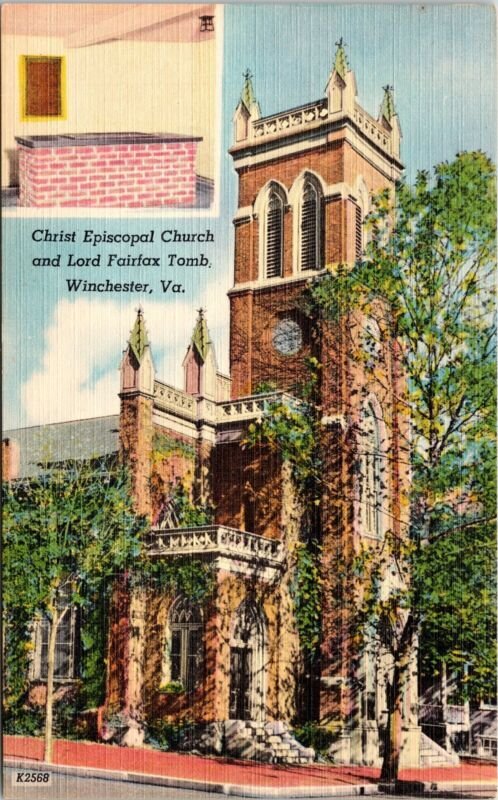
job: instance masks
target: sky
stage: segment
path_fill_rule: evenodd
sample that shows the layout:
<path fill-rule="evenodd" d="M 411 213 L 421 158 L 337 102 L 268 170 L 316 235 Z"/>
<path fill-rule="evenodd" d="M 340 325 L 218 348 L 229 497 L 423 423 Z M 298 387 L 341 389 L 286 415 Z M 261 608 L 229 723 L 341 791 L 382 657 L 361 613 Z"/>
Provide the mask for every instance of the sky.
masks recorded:
<path fill-rule="evenodd" d="M 345 40 L 349 63 L 356 75 L 359 101 L 367 111 L 377 117 L 385 83 L 393 85 L 403 137 L 401 154 L 408 180 L 413 180 L 417 171 L 454 157 L 458 151 L 482 149 L 495 159 L 496 131 L 494 7 L 483 5 L 297 5 L 225 5 L 220 148 L 220 204 L 218 217 L 90 219 L 13 217 L 4 218 L 3 277 L 4 429 L 118 413 L 119 363 L 140 301 L 143 307 L 158 378 L 182 386 L 181 365 L 199 307 L 204 307 L 221 369 L 227 372 L 229 311 L 226 293 L 232 284 L 233 218 L 237 201 L 236 177 L 228 151 L 232 138 L 232 116 L 239 98 L 246 67 L 254 74 L 254 88 L 264 116 L 322 98 L 339 36 Z M 76 245 L 64 244 L 44 250 L 32 241 L 33 230 L 48 227 L 57 230 L 106 230 L 110 233 L 171 229 L 195 233 L 211 228 L 216 242 L 199 247 L 213 265 L 208 269 L 165 269 L 161 276 L 185 284 L 184 295 L 70 295 L 65 287 L 66 272 L 56 268 L 33 268 L 34 256 L 73 253 Z M 122 278 L 150 281 L 150 269 L 121 269 Z M 102 246 L 103 257 L 112 252 L 127 255 L 128 246 Z M 81 268 L 77 277 L 95 280 L 95 269 Z M 179 247 L 178 254 L 192 255 L 195 250 Z M 79 244 L 80 254 L 89 255 L 88 247 Z"/>

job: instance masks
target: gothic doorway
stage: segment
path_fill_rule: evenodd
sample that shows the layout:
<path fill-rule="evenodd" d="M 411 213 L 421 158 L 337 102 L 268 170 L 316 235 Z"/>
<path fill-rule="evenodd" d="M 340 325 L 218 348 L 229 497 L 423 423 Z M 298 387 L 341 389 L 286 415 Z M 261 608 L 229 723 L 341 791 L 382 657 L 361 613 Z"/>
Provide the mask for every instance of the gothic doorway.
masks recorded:
<path fill-rule="evenodd" d="M 258 720 L 264 717 L 265 682 L 264 677 L 264 623 L 262 613 L 254 601 L 246 600 L 240 605 L 236 615 L 230 645 L 230 676 L 229 719 L 248 720 Z"/>

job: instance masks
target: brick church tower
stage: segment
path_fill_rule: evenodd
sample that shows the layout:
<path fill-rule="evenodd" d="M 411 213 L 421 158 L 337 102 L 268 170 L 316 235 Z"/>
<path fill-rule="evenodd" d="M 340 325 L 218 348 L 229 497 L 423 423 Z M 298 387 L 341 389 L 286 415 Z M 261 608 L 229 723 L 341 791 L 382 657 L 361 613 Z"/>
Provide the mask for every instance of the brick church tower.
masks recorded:
<path fill-rule="evenodd" d="M 321 542 L 322 636 L 319 664 L 315 664 L 315 686 L 306 694 L 316 719 L 339 733 L 334 750 L 336 761 L 378 763 L 381 728 L 385 725 L 385 680 L 390 660 L 366 645 L 363 652 L 355 652 L 346 596 L 354 592 L 350 573 L 353 560 L 363 547 L 380 548 L 387 533 L 405 536 L 408 522 L 406 450 L 409 430 L 401 409 L 405 383 L 399 369 L 397 343 L 389 337 L 389 310 L 379 300 L 368 317 L 357 313 L 335 324 L 325 322 L 318 327 L 303 311 L 302 294 L 309 281 L 331 272 L 340 281 L 339 265 L 345 270 L 362 254 L 366 236 L 363 221 L 371 209 L 371 197 L 385 189 L 392 193 L 403 168 L 400 159 L 401 132 L 390 86 L 386 86 L 377 120 L 358 104 L 355 76 L 349 67 L 341 38 L 322 99 L 271 116 L 262 116 L 249 73 L 245 73 L 243 90 L 234 117 L 234 143 L 230 150 L 239 181 L 238 208 L 234 216 L 235 236 L 234 286 L 230 291 L 231 318 L 230 361 L 233 398 L 250 395 L 266 386 L 291 392 L 309 377 L 307 358 L 314 355 L 322 366 L 317 402 L 322 418 L 323 487 L 313 535 Z M 418 731 L 414 715 L 405 734 L 405 760 L 418 762 Z M 417 700 L 414 680 L 407 691 L 408 706 Z M 384 579 L 386 587 L 397 580 L 395 568 Z"/>
<path fill-rule="evenodd" d="M 326 86 L 326 96 L 318 101 L 268 117 L 261 117 L 259 106 L 255 99 L 250 74 L 246 72 L 244 88 L 234 118 L 235 143 L 230 150 L 239 179 L 238 208 L 234 218 L 235 230 L 234 286 L 230 291 L 231 313 L 231 338 L 230 353 L 233 396 L 248 395 L 261 381 L 275 381 L 280 388 L 291 388 L 302 371 L 303 360 L 310 353 L 309 330 L 296 309 L 296 301 L 308 280 L 332 265 L 353 263 L 362 250 L 364 237 L 362 222 L 369 210 L 371 196 L 386 188 L 392 189 L 403 168 L 399 160 L 400 130 L 390 88 L 386 87 L 378 120 L 373 119 L 357 102 L 355 78 L 347 63 L 342 40 L 338 45 L 334 65 Z"/>

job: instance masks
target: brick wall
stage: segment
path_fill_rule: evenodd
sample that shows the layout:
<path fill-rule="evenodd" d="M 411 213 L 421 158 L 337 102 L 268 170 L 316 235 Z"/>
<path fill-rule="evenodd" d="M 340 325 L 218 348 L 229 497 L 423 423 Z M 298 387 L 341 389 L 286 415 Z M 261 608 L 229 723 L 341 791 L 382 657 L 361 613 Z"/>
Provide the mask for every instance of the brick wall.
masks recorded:
<path fill-rule="evenodd" d="M 212 473 L 215 478 L 213 485 L 216 523 L 242 529 L 270 538 L 281 538 L 282 488 L 282 466 L 279 454 L 262 445 L 257 447 L 242 449 L 239 442 L 216 445 L 212 455 Z"/>
<path fill-rule="evenodd" d="M 253 393 L 259 384 L 266 381 L 274 382 L 280 389 L 294 390 L 296 383 L 309 379 L 309 374 L 304 362 L 312 353 L 310 323 L 300 312 L 300 302 L 305 285 L 304 281 L 291 284 L 282 284 L 231 295 L 231 321 L 230 358 L 232 382 L 232 397 L 235 398 Z M 280 319 L 289 315 L 300 322 L 303 335 L 303 346 L 297 354 L 292 356 L 280 355 L 273 346 L 272 337 L 275 327 Z"/>
<path fill-rule="evenodd" d="M 130 470 L 132 478 L 132 489 L 136 513 L 151 517 L 152 507 L 151 489 L 152 449 L 153 434 L 152 419 L 152 398 L 137 393 L 132 395 L 122 395 L 120 421 L 120 442 L 123 461 Z"/>
<path fill-rule="evenodd" d="M 260 189 L 270 180 L 278 181 L 289 189 L 297 176 L 304 170 L 310 170 L 315 172 L 323 178 L 327 184 L 333 184 L 344 180 L 344 152 L 341 139 L 309 150 L 282 157 L 278 157 L 261 164 L 257 164 L 239 169 L 239 208 L 253 204 Z"/>
<path fill-rule="evenodd" d="M 20 459 L 20 453 L 19 442 L 7 438 L 2 440 L 2 480 L 6 481 L 13 480 L 19 477 Z"/>
<path fill-rule="evenodd" d="M 195 169 L 197 145 L 196 141 L 158 143 L 102 145 L 67 147 L 33 148 L 18 145 L 19 157 L 20 205 L 40 207 L 153 207 L 194 205 L 196 198 L 196 178 Z"/>

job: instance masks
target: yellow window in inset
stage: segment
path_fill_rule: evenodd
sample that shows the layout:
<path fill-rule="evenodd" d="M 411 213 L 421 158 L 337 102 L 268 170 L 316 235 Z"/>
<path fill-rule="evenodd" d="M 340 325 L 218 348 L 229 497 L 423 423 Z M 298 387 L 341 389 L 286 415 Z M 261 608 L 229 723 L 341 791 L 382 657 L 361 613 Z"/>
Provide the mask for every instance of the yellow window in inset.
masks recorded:
<path fill-rule="evenodd" d="M 27 120 L 66 119 L 66 90 L 65 58 L 61 56 L 21 56 L 20 63 L 21 111 L 21 119 Z"/>

